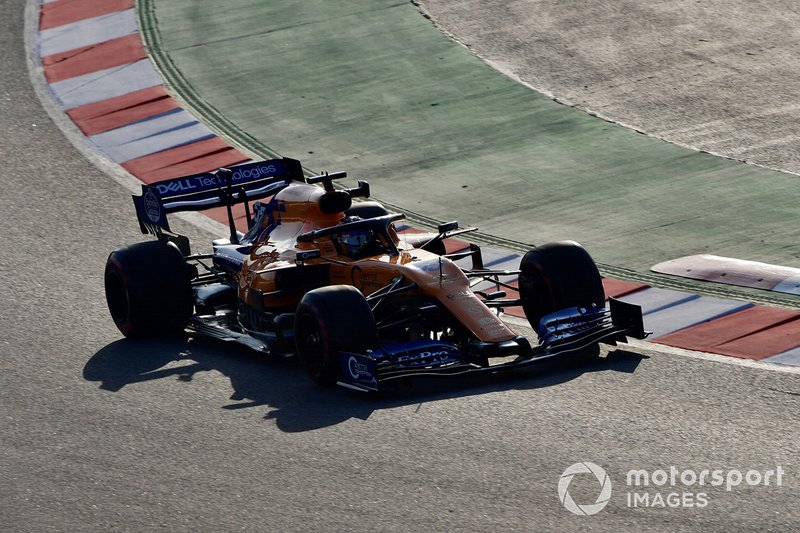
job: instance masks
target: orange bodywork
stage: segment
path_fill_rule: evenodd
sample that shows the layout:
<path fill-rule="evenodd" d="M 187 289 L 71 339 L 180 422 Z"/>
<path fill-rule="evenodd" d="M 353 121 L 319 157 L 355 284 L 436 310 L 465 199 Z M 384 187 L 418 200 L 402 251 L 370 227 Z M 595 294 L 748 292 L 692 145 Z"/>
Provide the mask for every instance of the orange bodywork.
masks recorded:
<path fill-rule="evenodd" d="M 286 269 L 302 269 L 318 265 L 329 265 L 329 284 L 338 285 L 343 284 L 355 286 L 366 296 L 389 284 L 399 277 L 417 285 L 407 293 L 427 296 L 436 300 L 479 339 L 485 342 L 501 342 L 517 337 L 471 290 L 468 279 L 457 265 L 449 259 L 406 244 L 390 226 L 389 235 L 399 253 L 395 254 L 386 253 L 356 260 L 340 254 L 331 236 L 320 237 L 310 242 L 298 242 L 298 236 L 316 229 L 327 228 L 343 223 L 345 213 L 325 214 L 320 208 L 320 200 L 326 192 L 321 187 L 304 184 L 293 184 L 276 194 L 269 206 L 270 216 L 263 221 L 263 231 L 253 244 L 239 275 L 239 298 L 248 305 L 267 308 L 294 307 L 310 287 L 280 291 L 276 280 L 280 272 Z M 296 261 L 298 251 L 320 250 L 321 257 L 298 265 Z M 253 298 L 263 298 L 263 302 L 254 302 Z"/>

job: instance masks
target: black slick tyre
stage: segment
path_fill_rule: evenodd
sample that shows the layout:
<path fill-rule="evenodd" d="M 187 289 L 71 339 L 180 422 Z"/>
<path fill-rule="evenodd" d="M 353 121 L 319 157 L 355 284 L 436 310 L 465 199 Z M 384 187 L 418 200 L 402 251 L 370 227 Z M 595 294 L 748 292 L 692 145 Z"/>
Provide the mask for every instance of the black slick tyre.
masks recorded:
<path fill-rule="evenodd" d="M 563 241 L 543 245 L 527 252 L 521 261 L 520 267 L 519 286 L 525 314 L 532 327 L 537 330 L 542 317 L 553 312 L 570 307 L 588 307 L 592 305 L 604 306 L 605 297 L 602 280 L 595 263 L 587 251 L 579 244 L 573 241 Z"/>
<path fill-rule="evenodd" d="M 186 262 L 177 247 L 157 241 L 147 241 L 116 250 L 109 255 L 105 269 L 104 280 L 107 303 L 114 322 L 122 333 L 128 338 L 141 338 L 171 335 L 183 331 L 193 312 L 193 297 L 191 285 L 192 269 Z"/>
<path fill-rule="evenodd" d="M 364 296 L 354 287 L 343 284 L 315 289 L 306 293 L 298 305 L 295 320 L 294 333 L 298 358 L 312 379 L 320 385 L 333 385 L 340 379 L 338 352 L 343 351 L 362 353 L 377 346 L 377 330 L 371 309 Z"/>

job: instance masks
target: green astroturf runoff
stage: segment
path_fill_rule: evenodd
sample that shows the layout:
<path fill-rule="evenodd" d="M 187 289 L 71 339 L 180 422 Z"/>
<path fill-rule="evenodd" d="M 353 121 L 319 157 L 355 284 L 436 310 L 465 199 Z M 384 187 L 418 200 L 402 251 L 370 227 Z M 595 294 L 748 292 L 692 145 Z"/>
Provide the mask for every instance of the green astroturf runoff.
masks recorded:
<path fill-rule="evenodd" d="M 311 170 L 347 170 L 351 178 L 368 179 L 375 196 L 411 212 L 442 221 L 457 219 L 464 225 L 478 225 L 484 234 L 530 244 L 571 238 L 584 244 L 604 269 L 624 269 L 643 274 L 655 263 L 686 255 L 706 253 L 791 266 L 800 264 L 800 177 L 720 158 L 657 140 L 558 103 L 496 71 L 443 34 L 408 1 L 356 0 L 295 1 L 231 0 L 224 2 L 185 0 L 139 0 L 140 22 L 149 50 L 171 86 L 189 106 L 235 142 L 262 156 L 277 154 L 298 158 Z"/>

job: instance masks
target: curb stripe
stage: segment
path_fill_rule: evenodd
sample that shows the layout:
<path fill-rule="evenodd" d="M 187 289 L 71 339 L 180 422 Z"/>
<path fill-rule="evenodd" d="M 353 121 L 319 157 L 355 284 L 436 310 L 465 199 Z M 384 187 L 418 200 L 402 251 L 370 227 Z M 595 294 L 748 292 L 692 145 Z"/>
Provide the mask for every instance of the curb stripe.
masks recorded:
<path fill-rule="evenodd" d="M 70 24 L 42 31 L 40 35 L 40 56 L 47 56 L 97 44 L 130 34 L 139 34 L 134 9 L 128 10 L 83 20 Z"/>
<path fill-rule="evenodd" d="M 180 108 L 176 100 L 171 97 L 163 86 L 155 86 L 71 109 L 67 113 L 76 125 L 87 135 L 93 135 L 114 129 Z"/>
<path fill-rule="evenodd" d="M 199 123 L 197 119 L 182 109 L 178 108 L 173 110 L 99 134 L 90 136 L 89 139 L 102 148 L 128 144 L 137 140 L 142 140 L 166 131 L 180 127 Z"/>
<path fill-rule="evenodd" d="M 100 3 L 96 0 L 51 0 L 42 6 L 39 26 L 40 30 L 45 30 L 86 19 L 134 8 L 135 4 L 134 0 L 104 0 Z"/>
<path fill-rule="evenodd" d="M 754 304 L 703 296 L 699 296 L 682 304 L 668 307 L 651 313 L 647 315 L 646 321 L 653 333 L 652 337 L 655 339 L 674 332 L 705 323 L 736 313 L 753 306 Z"/>
<path fill-rule="evenodd" d="M 610 278 L 602 278 L 606 298 L 619 298 L 647 288 L 650 286 L 641 283 L 622 280 L 618 280 Z"/>
<path fill-rule="evenodd" d="M 172 148 L 209 138 L 215 136 L 208 128 L 183 110 L 179 109 L 166 115 L 151 119 L 96 135 L 88 138 L 104 153 L 115 162 L 121 163 Z"/>
<path fill-rule="evenodd" d="M 124 95 L 137 90 L 163 85 L 160 77 L 148 59 L 144 59 L 134 63 L 119 67 L 102 70 L 50 84 L 51 88 L 56 99 L 61 108 L 66 110 L 98 102 L 115 97 Z"/>
<path fill-rule="evenodd" d="M 762 359 L 786 351 L 795 347 L 800 336 L 800 319 L 792 321 L 721 345 L 715 347 L 714 351 L 722 354 L 741 358 Z"/>
<path fill-rule="evenodd" d="M 657 343 L 700 351 L 711 352 L 743 358 L 761 359 L 793 349 L 797 347 L 797 340 L 800 336 L 800 313 L 783 309 L 754 306 L 736 313 L 722 317 L 710 322 L 687 328 L 654 340 Z"/>
<path fill-rule="evenodd" d="M 648 288 L 634 292 L 620 298 L 621 301 L 638 305 L 642 307 L 643 316 L 658 312 L 673 306 L 680 305 L 700 297 L 694 294 L 684 293 L 679 291 L 650 287 Z"/>
<path fill-rule="evenodd" d="M 131 34 L 98 44 L 48 56 L 42 58 L 45 76 L 48 82 L 52 83 L 90 73 L 100 70 L 119 66 L 145 59 L 147 56 L 138 34 Z"/>
<path fill-rule="evenodd" d="M 800 366 L 800 346 L 791 350 L 763 359 L 764 362 L 793 366 Z"/>
<path fill-rule="evenodd" d="M 239 164 L 249 161 L 249 157 L 229 145 L 217 136 L 208 139 L 184 145 L 127 161 L 121 165 L 146 183 L 205 172 L 212 169 Z"/>

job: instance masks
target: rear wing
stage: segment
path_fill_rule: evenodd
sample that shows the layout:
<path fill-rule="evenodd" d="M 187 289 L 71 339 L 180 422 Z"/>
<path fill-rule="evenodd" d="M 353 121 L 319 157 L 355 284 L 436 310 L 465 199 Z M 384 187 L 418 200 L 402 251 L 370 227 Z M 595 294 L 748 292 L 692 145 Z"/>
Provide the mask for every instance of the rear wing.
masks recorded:
<path fill-rule="evenodd" d="M 196 211 L 225 206 L 228 210 L 229 224 L 231 228 L 231 242 L 236 242 L 236 231 L 231 207 L 236 204 L 259 199 L 273 195 L 293 181 L 305 181 L 300 161 L 288 158 L 283 158 L 240 165 L 228 169 L 222 168 L 214 172 L 193 175 L 166 180 L 142 186 L 142 194 L 132 196 L 142 233 L 150 233 L 161 239 L 176 240 L 163 236 L 164 231 L 173 235 L 167 219 L 167 213 L 187 211 Z M 182 243 L 176 243 L 181 247 Z"/>

